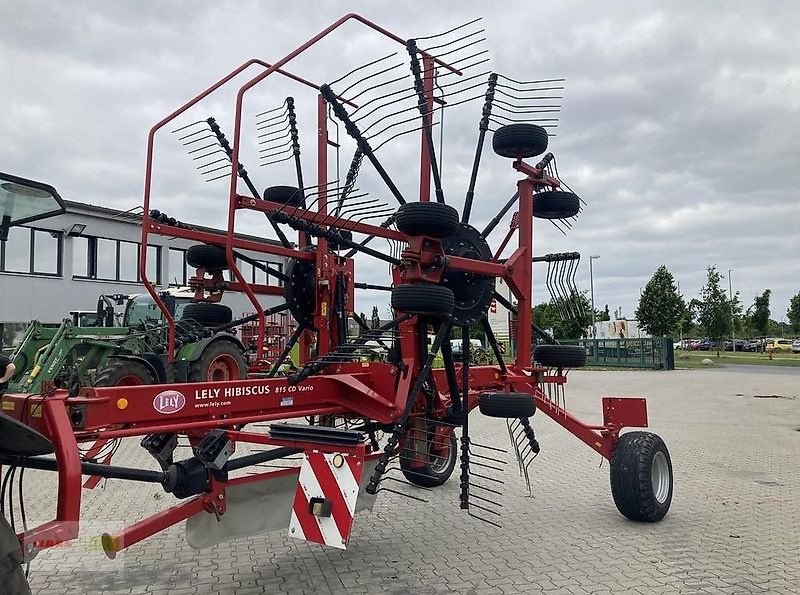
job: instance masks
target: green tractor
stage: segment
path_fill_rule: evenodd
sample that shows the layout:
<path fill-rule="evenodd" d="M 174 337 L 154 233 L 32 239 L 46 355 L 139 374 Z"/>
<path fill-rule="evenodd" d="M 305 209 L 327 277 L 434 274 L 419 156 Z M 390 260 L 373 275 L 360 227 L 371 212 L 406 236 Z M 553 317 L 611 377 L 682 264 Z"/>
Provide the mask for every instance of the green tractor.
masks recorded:
<path fill-rule="evenodd" d="M 169 363 L 166 356 L 167 325 L 150 294 L 101 296 L 93 321 L 103 326 L 83 326 L 76 322 L 74 313 L 57 327 L 49 327 L 33 320 L 12 355 L 17 371 L 9 386 L 9 392 L 39 394 L 47 381 L 57 387 L 76 390 L 81 386 L 127 386 L 160 383 L 236 380 L 246 377 L 247 363 L 244 347 L 236 336 L 224 331 L 231 324 L 230 309 L 223 305 L 192 301 L 193 291 L 172 289 L 161 293 L 161 297 L 176 320 L 176 344 L 179 348 L 174 361 Z M 114 311 L 114 304 L 126 304 L 120 321 Z M 82 316 L 79 321 L 86 321 L 90 317 Z"/>

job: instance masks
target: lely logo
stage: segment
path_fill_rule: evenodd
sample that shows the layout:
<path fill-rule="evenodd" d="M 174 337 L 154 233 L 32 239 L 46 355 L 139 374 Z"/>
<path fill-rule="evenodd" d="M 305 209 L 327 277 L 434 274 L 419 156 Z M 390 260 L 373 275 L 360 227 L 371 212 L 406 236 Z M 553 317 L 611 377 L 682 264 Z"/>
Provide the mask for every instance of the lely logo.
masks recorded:
<path fill-rule="evenodd" d="M 153 406 L 155 410 L 162 414 L 173 414 L 179 412 L 184 406 L 186 402 L 185 396 L 180 392 L 173 390 L 168 390 L 160 393 L 153 399 Z"/>

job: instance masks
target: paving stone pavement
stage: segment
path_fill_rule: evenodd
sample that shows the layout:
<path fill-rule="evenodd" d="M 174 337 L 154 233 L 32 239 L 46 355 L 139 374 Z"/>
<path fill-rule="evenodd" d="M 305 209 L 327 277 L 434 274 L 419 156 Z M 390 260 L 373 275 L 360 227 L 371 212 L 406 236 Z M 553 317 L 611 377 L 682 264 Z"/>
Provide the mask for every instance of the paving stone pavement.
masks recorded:
<path fill-rule="evenodd" d="M 634 593 L 799 593 L 800 585 L 800 377 L 717 370 L 690 370 L 671 372 L 571 372 L 567 392 L 567 406 L 581 418 L 600 420 L 600 396 L 648 396 L 651 428 L 663 437 L 671 452 L 676 477 L 672 510 L 660 524 L 636 524 L 619 516 L 611 498 L 606 462 L 540 413 L 533 422 L 544 451 L 533 464 L 533 497 L 529 497 L 512 461 L 504 477 L 502 530 L 465 515 L 458 507 L 458 480 L 425 494 L 427 505 L 389 493 L 381 494 L 373 511 L 357 517 L 349 549 L 341 551 L 298 541 L 281 532 L 241 540 L 200 551 L 190 549 L 179 526 L 132 547 L 113 562 L 104 558 L 95 537 L 167 506 L 173 500 L 157 486 L 110 480 L 104 488 L 84 493 L 82 539 L 76 544 L 44 551 L 31 563 L 30 580 L 34 594 L 104 593 L 219 594 L 294 593 Z M 24 479 L 29 523 L 46 518 L 54 508 L 54 481 L 48 473 L 27 471 Z M 471 418 L 474 439 L 498 447 L 508 447 L 504 421 L 484 418 L 476 412 Z M 124 444 L 115 460 L 120 464 L 151 466 L 135 442 Z M 778 395 L 783 398 L 758 398 L 754 395 Z"/>

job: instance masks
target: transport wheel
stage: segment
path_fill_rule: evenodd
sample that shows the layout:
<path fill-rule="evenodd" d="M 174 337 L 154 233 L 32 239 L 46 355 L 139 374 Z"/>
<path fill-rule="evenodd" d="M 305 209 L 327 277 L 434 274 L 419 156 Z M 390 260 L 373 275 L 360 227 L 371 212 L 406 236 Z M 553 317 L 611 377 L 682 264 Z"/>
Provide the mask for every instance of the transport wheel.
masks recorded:
<path fill-rule="evenodd" d="M 152 384 L 156 384 L 156 379 L 153 375 L 151 370 L 145 365 L 139 362 L 121 358 L 111 358 L 101 369 L 96 372 L 94 379 L 94 386 L 102 387 L 125 386 L 136 386 Z"/>
<path fill-rule="evenodd" d="M 419 283 L 415 284 L 401 285 L 392 289 L 391 296 L 391 304 L 393 309 L 411 314 L 446 315 L 452 313 L 454 306 L 454 295 L 451 289 L 432 283 Z"/>
<path fill-rule="evenodd" d="M 247 365 L 244 352 L 239 346 L 229 340 L 219 340 L 213 342 L 206 347 L 199 359 L 189 365 L 188 380 L 191 382 L 211 382 L 245 379 L 247 374 Z"/>
<path fill-rule="evenodd" d="M 272 186 L 265 189 L 263 195 L 263 199 L 268 201 L 291 206 L 297 206 L 302 205 L 304 199 L 304 195 L 297 187 L 289 186 Z"/>
<path fill-rule="evenodd" d="M 533 157 L 545 152 L 548 146 L 548 138 L 547 131 L 539 125 L 525 123 L 518 123 L 502 126 L 493 133 L 492 146 L 495 153 L 500 156 L 517 159 Z"/>
<path fill-rule="evenodd" d="M 22 566 L 23 559 L 19 542 L 16 535 L 3 515 L 0 515 L 0 593 L 7 595 L 30 595 L 31 591 Z"/>
<path fill-rule="evenodd" d="M 544 367 L 563 368 L 578 368 L 586 365 L 587 358 L 585 348 L 581 346 L 565 345 L 539 345 L 534 348 L 533 355 L 533 359 Z"/>
<path fill-rule="evenodd" d="M 524 393 L 482 393 L 479 398 L 479 408 L 482 414 L 490 417 L 503 418 L 524 418 L 531 417 L 536 412 L 536 405 L 533 395 Z"/>
<path fill-rule="evenodd" d="M 195 268 L 203 268 L 214 271 L 219 271 L 229 269 L 225 250 L 218 246 L 201 244 L 192 246 L 186 251 L 186 260 L 189 265 Z"/>
<path fill-rule="evenodd" d="M 533 215 L 535 218 L 548 219 L 564 219 L 576 216 L 580 209 L 580 200 L 578 196 L 571 192 L 557 191 L 545 191 L 533 194 Z"/>
<path fill-rule="evenodd" d="M 182 319 L 187 320 L 192 320 L 204 326 L 214 326 L 226 324 L 232 321 L 232 309 L 222 304 L 199 302 L 185 305 L 182 315 Z"/>
<path fill-rule="evenodd" d="M 666 446 L 660 437 L 650 432 L 630 432 L 620 436 L 613 453 L 610 465 L 610 483 L 615 504 L 622 515 L 632 520 L 646 522 L 655 522 L 661 520 L 670 508 L 673 491 L 673 477 L 671 459 Z"/>
<path fill-rule="evenodd" d="M 423 487 L 436 487 L 445 483 L 451 476 L 457 463 L 458 455 L 458 443 L 455 432 L 450 432 L 448 437 L 441 436 L 437 433 L 428 443 L 427 454 L 424 464 L 420 465 L 419 461 L 415 461 L 415 454 L 412 448 L 404 448 L 400 457 L 400 467 L 403 474 L 410 483 Z"/>
<path fill-rule="evenodd" d="M 396 219 L 396 227 L 400 231 L 411 236 L 428 236 L 434 238 L 441 238 L 449 236 L 458 231 L 460 218 L 457 210 L 446 204 L 435 202 L 411 202 L 401 205 L 397 212 Z"/>

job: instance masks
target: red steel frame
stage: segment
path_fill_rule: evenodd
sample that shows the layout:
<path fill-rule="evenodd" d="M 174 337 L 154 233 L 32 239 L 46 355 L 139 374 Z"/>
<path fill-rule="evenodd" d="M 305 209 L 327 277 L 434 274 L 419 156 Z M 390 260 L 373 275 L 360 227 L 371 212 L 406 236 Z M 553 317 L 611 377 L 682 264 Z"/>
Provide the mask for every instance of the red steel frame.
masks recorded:
<path fill-rule="evenodd" d="M 5 395 L 3 411 L 40 431 L 54 443 L 58 468 L 58 505 L 55 519 L 19 535 L 28 556 L 43 548 L 77 537 L 81 498 L 81 474 L 77 443 L 171 432 L 197 436 L 210 429 L 225 428 L 232 441 L 332 451 L 323 445 L 275 440 L 267 434 L 236 430 L 247 424 L 316 415 L 366 418 L 386 425 L 397 421 L 422 364 L 415 318 L 400 324 L 403 367 L 385 363 L 339 363 L 293 387 L 283 378 L 257 378 L 235 381 L 82 389 L 77 397 L 69 397 L 65 390 L 53 390 L 41 395 Z M 284 206 L 237 194 L 237 173 L 244 93 L 275 72 L 314 89 L 318 86 L 281 68 L 342 24 L 353 19 L 401 44 L 404 40 L 358 15 L 348 14 L 272 65 L 257 59 L 249 60 L 155 125 L 148 135 L 140 273 L 145 286 L 170 325 L 169 357 L 174 358 L 174 321 L 147 275 L 147 249 L 149 234 L 160 234 L 224 246 L 236 281 L 228 285 L 228 290 L 245 292 L 259 316 L 259 328 L 264 328 L 264 312 L 256 294 L 281 294 L 282 288 L 250 285 L 235 265 L 234 248 L 315 262 L 318 279 L 332 280 L 340 270 L 347 276 L 349 304 L 353 303 L 353 262 L 328 253 L 323 237 L 314 253 L 240 238 L 233 232 L 238 209 L 268 212 Z M 243 85 L 237 94 L 227 232 L 224 236 L 166 225 L 149 218 L 155 133 L 164 126 L 254 64 L 266 69 Z M 468 410 L 476 408 L 479 394 L 487 390 L 531 392 L 539 409 L 607 459 L 610 455 L 622 427 L 648 425 L 645 399 L 603 398 L 603 424 L 587 425 L 547 398 L 541 387 L 543 383 L 563 384 L 567 378 L 562 372 L 531 367 L 533 196 L 535 188 L 555 184 L 539 170 L 519 161 L 513 166 L 526 176 L 518 181 L 519 201 L 518 247 L 505 262 L 483 262 L 447 256 L 446 265 L 451 269 L 504 278 L 518 302 L 517 360 L 503 371 L 498 365 L 469 367 Z M 266 480 L 283 470 L 235 478 L 225 483 L 211 478 L 208 490 L 124 529 L 119 535 L 104 536 L 104 546 L 109 556 L 201 511 L 225 514 L 225 485 Z M 444 255 L 439 241 L 408 236 L 398 231 L 358 222 L 351 230 L 409 244 L 402 257 L 413 264 L 410 269 L 394 271 L 395 284 L 423 279 L 439 281 L 443 266 L 431 273 L 427 265 L 443 262 Z M 318 97 L 318 212 L 298 211 L 295 215 L 307 219 L 326 213 L 327 145 L 326 103 Z M 329 331 L 331 295 L 320 288 L 314 321 L 319 331 L 318 348 L 321 355 L 335 347 Z M 155 409 L 154 402 L 164 390 L 184 394 L 185 407 L 167 416 Z M 430 157 L 423 137 L 420 158 L 420 201 L 430 201 Z M 437 413 L 442 414 L 451 403 L 444 370 L 433 370 L 433 379 L 438 391 Z M 435 80 L 434 58 L 423 54 L 424 82 L 430 98 Z M 70 421 L 75 410 L 83 412 L 83 422 L 75 428 Z M 263 353 L 263 333 L 258 340 L 258 354 Z M 369 453 L 369 447 L 358 446 L 360 454 Z M 348 448 L 336 447 L 336 452 L 347 452 Z M 439 66 L 457 72 L 440 61 Z"/>

